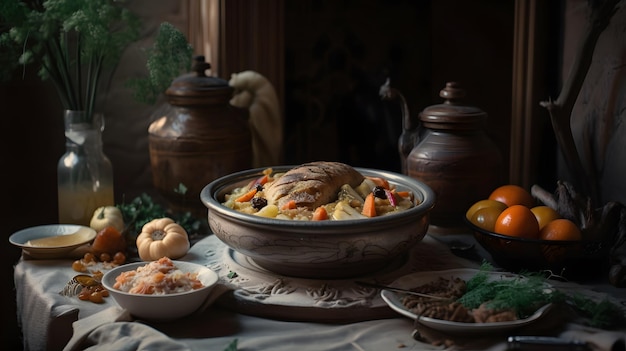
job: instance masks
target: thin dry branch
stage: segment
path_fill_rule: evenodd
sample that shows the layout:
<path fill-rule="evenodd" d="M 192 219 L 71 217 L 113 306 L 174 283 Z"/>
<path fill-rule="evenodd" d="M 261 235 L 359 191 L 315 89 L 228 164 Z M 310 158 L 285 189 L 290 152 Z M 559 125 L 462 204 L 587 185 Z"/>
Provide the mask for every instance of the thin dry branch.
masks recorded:
<path fill-rule="evenodd" d="M 539 103 L 548 110 L 555 135 L 573 179 L 574 184 L 593 199 L 594 203 L 599 201 L 598 181 L 595 176 L 596 172 L 586 169 L 577 150 L 571 127 L 571 114 L 592 61 L 593 55 L 598 39 L 607 26 L 623 0 L 606 0 L 598 2 L 590 0 L 591 13 L 586 30 L 575 55 L 573 64 L 556 101 L 550 100 Z"/>

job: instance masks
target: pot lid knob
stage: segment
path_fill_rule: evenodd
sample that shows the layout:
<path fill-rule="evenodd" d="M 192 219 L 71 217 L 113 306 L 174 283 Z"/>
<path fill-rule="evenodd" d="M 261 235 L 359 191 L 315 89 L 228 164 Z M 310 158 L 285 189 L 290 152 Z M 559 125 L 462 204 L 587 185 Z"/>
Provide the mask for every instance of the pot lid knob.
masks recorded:
<path fill-rule="evenodd" d="M 206 73 L 205 72 L 211 68 L 211 64 L 205 61 L 205 57 L 203 55 L 199 55 L 194 57 L 194 64 L 192 68 L 192 70 L 197 73 L 195 74 L 199 77 L 206 77 Z"/>
<path fill-rule="evenodd" d="M 230 87 L 227 81 L 217 77 L 207 76 L 206 71 L 211 68 L 211 64 L 205 61 L 205 57 L 201 55 L 194 57 L 194 63 L 192 67 L 192 72 L 180 76 L 174 80 L 166 92 L 169 100 L 172 105 L 194 105 L 217 104 L 227 104 L 233 93 L 234 89 Z"/>
<path fill-rule="evenodd" d="M 426 128 L 447 129 L 479 129 L 488 115 L 477 107 L 465 105 L 460 101 L 466 97 L 466 92 L 458 82 L 447 82 L 445 87 L 440 91 L 439 96 L 446 100 L 441 104 L 430 106 L 424 109 L 420 114 L 420 119 Z"/>
<path fill-rule="evenodd" d="M 461 88 L 459 83 L 455 82 L 447 82 L 445 87 L 441 90 L 439 96 L 451 102 L 457 101 L 461 99 L 465 98 L 466 94 L 465 90 Z"/>

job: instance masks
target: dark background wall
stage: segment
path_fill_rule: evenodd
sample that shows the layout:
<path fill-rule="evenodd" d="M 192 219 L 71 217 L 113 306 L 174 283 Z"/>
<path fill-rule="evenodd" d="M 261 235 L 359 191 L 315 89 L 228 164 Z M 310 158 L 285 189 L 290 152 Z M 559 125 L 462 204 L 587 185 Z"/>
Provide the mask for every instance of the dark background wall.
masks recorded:
<path fill-rule="evenodd" d="M 448 81 L 458 81 L 467 91 L 466 104 L 477 106 L 489 114 L 487 132 L 496 141 L 504 156 L 508 155 L 509 143 L 513 39 L 513 1 L 391 1 L 370 0 L 366 1 L 286 1 L 285 21 L 286 73 L 287 159 L 293 162 L 318 159 L 333 159 L 364 167 L 371 167 L 400 171 L 397 143 L 401 130 L 401 116 L 396 103 L 382 102 L 378 94 L 379 87 L 389 78 L 393 87 L 401 91 L 407 100 L 411 114 L 416 116 L 425 107 L 443 102 L 438 94 Z"/>

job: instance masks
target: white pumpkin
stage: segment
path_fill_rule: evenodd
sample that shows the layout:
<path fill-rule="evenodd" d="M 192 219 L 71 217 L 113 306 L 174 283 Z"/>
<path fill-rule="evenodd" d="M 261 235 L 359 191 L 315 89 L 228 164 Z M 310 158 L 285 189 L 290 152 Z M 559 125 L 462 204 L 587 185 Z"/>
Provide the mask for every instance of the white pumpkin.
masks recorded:
<path fill-rule="evenodd" d="M 187 232 L 183 227 L 170 218 L 162 217 L 151 221 L 145 224 L 136 239 L 136 243 L 139 256 L 143 261 L 150 261 L 157 260 L 163 257 L 167 257 L 171 259 L 176 259 L 185 255 L 190 248 L 190 244 Z"/>

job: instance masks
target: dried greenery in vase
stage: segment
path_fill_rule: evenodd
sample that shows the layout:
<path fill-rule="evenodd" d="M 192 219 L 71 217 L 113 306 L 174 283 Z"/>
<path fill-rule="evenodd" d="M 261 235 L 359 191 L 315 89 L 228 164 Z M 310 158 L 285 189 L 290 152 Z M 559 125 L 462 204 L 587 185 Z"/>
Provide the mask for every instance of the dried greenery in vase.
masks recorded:
<path fill-rule="evenodd" d="M 124 48 L 138 38 L 140 23 L 138 17 L 125 7 L 122 1 L 106 0 L 0 0 L 0 43 L 2 70 L 0 77 L 8 78 L 16 68 L 23 67 L 23 72 L 30 66 L 36 66 L 41 80 L 51 80 L 55 87 L 64 109 L 85 111 L 87 116 L 91 116 L 95 109 L 95 105 L 102 83 L 102 76 L 106 67 L 117 64 Z"/>

